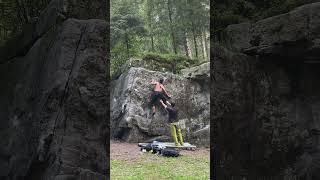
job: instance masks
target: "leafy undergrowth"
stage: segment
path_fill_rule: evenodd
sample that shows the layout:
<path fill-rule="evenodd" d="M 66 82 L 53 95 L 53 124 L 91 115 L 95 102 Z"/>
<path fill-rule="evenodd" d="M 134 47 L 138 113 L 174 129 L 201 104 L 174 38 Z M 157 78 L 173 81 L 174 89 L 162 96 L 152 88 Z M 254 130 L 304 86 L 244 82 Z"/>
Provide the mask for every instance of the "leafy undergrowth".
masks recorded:
<path fill-rule="evenodd" d="M 191 67 L 200 62 L 200 59 L 194 58 L 192 59 L 186 56 L 183 55 L 169 54 L 149 53 L 151 52 L 144 54 L 142 60 L 146 62 L 145 68 L 151 69 L 151 70 L 167 72 L 180 73 L 181 69 Z"/>
<path fill-rule="evenodd" d="M 195 154 L 197 153 L 185 154 L 176 158 L 172 157 L 165 157 L 157 155 L 150 153 L 143 153 L 135 159 L 130 161 L 122 159 L 111 159 L 111 179 L 120 180 L 124 179 L 129 180 L 151 180 L 155 179 L 164 180 L 169 179 L 186 180 L 201 179 L 205 180 L 209 179 L 210 170 L 209 155 L 203 153 Z"/>

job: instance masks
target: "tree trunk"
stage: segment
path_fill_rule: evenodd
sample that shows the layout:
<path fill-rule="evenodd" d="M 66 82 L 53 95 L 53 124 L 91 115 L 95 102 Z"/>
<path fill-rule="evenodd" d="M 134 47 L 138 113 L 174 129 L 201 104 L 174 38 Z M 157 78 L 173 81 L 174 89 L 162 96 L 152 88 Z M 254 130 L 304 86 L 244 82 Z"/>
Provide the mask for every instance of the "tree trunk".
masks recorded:
<path fill-rule="evenodd" d="M 26 24 L 30 22 L 30 20 L 29 11 L 27 6 L 23 0 L 19 1 L 21 0 L 16 0 L 17 5 L 19 8 L 22 14 L 23 20 L 24 18 L 24 23 L 26 23 Z"/>
<path fill-rule="evenodd" d="M 210 51 L 208 46 L 207 35 L 206 31 L 203 32 L 204 36 L 204 42 L 206 53 L 206 57 L 208 61 L 210 57 L 209 51 Z"/>
<path fill-rule="evenodd" d="M 190 57 L 188 49 L 188 46 L 186 33 L 184 30 L 183 35 L 183 42 L 185 53 L 186 56 L 189 57 Z"/>
<path fill-rule="evenodd" d="M 204 31 L 203 30 L 201 37 L 201 43 L 203 50 L 203 58 L 206 62 L 207 58 L 207 49 L 205 39 L 206 39 L 206 35 Z"/>
<path fill-rule="evenodd" d="M 167 0 L 168 12 L 170 24 L 171 33 L 173 46 L 174 53 L 177 54 L 177 50 L 176 45 L 174 32 L 172 22 L 172 13 L 170 7 L 170 0 Z"/>
<path fill-rule="evenodd" d="M 126 31 L 125 39 L 126 43 L 127 52 L 128 60 L 130 57 L 130 49 L 129 38 L 127 33 Z"/>
<path fill-rule="evenodd" d="M 186 36 L 186 40 L 188 51 L 188 52 L 190 59 L 192 56 L 192 52 L 191 43 L 188 37 L 189 36 Z"/>
<path fill-rule="evenodd" d="M 150 1 L 150 9 L 148 14 L 149 22 L 150 35 L 151 43 L 151 48 L 153 52 L 155 51 L 154 46 L 154 41 L 152 25 L 152 17 L 153 5 L 153 1 L 151 0 L 147 0 Z"/>
<path fill-rule="evenodd" d="M 193 38 L 195 49 L 195 54 L 198 59 L 198 47 L 196 39 L 195 30 L 194 24 L 192 21 L 192 28 Z"/>
<path fill-rule="evenodd" d="M 23 24 L 25 23 L 24 15 L 23 14 L 23 10 L 20 4 L 19 0 L 16 0 L 17 9 L 18 9 L 17 13 L 17 17 L 18 17 L 22 25 Z"/>
<path fill-rule="evenodd" d="M 134 0 L 134 6 L 137 10 L 138 8 L 138 4 L 137 0 Z"/>
<path fill-rule="evenodd" d="M 152 36 L 151 34 L 151 48 L 153 52 L 155 51 L 154 44 L 153 34 Z"/>
<path fill-rule="evenodd" d="M 200 43 L 201 49 L 200 47 L 202 54 L 202 61 L 205 61 L 205 57 L 206 59 L 205 54 L 205 50 L 204 46 L 202 32 L 200 35 Z"/>

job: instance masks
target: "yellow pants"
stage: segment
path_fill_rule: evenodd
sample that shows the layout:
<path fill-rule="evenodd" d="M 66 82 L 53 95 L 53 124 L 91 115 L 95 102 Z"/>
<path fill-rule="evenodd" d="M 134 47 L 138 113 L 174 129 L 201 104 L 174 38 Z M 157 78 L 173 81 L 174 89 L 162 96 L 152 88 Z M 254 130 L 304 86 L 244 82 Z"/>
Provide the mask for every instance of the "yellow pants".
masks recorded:
<path fill-rule="evenodd" d="M 178 145 L 182 145 L 184 144 L 182 135 L 181 130 L 178 126 L 177 124 L 173 123 L 170 124 L 171 134 L 175 143 L 175 145 L 180 146 Z"/>

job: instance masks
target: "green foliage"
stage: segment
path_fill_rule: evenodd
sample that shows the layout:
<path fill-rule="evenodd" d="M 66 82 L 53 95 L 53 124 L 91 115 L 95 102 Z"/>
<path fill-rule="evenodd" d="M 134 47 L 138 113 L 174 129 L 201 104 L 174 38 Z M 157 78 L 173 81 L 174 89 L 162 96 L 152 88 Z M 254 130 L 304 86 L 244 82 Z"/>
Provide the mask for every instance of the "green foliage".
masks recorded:
<path fill-rule="evenodd" d="M 156 71 L 165 72 L 171 72 L 176 74 L 180 73 L 182 69 L 187 68 L 201 64 L 204 61 L 201 61 L 197 58 L 190 58 L 183 55 L 169 54 L 155 53 L 150 52 L 146 53 L 142 53 L 140 54 L 140 58 L 136 59 L 132 59 L 131 64 L 132 65 L 130 66 L 126 58 L 127 57 L 121 57 L 121 53 L 120 56 L 116 57 L 111 57 L 119 59 L 118 61 L 111 61 L 111 76 L 114 78 L 127 71 L 132 66 L 137 67 L 143 67 L 147 69 Z"/>
<path fill-rule="evenodd" d="M 234 14 L 233 12 L 229 11 L 223 13 L 219 12 L 218 11 L 214 19 L 214 24 L 218 25 L 214 27 L 216 27 L 215 30 L 216 31 L 220 30 L 226 27 L 231 24 L 236 24 L 245 21 L 245 20 L 242 16 L 238 14 Z"/>
<path fill-rule="evenodd" d="M 147 65 L 147 68 L 154 70 L 166 72 L 167 71 L 175 73 L 180 73 L 181 69 L 189 67 L 198 63 L 199 63 L 200 60 L 196 58 L 190 58 L 182 55 L 170 54 L 149 53 L 148 53 L 145 53 L 143 57 L 143 61 L 145 61 Z"/>
<path fill-rule="evenodd" d="M 308 3 L 312 1 L 300 0 L 272 0 L 270 3 L 268 8 L 262 13 L 261 13 L 260 17 L 263 18 L 268 17 L 279 14 L 288 12 L 289 11 L 298 6 Z"/>
<path fill-rule="evenodd" d="M 134 36 L 141 36 L 145 35 L 146 31 L 143 25 L 142 19 L 139 16 L 137 11 L 138 10 L 131 7 L 130 4 L 127 4 L 126 1 L 120 1 L 120 3 L 112 9 L 112 14 L 110 22 L 111 22 L 111 48 L 119 42 L 126 43 L 132 43 L 130 42 Z"/>
<path fill-rule="evenodd" d="M 155 61 L 153 67 L 156 68 L 155 64 L 157 64 L 159 70 L 166 71 L 171 71 L 178 72 L 180 68 L 190 66 L 195 58 L 208 60 L 209 46 L 209 0 L 200 0 L 198 1 L 188 0 L 111 0 L 111 42 L 110 46 L 111 50 L 111 67 L 113 72 L 122 71 L 121 66 L 127 62 L 129 58 L 136 57 L 145 58 L 153 53 L 159 55 L 153 57 Z"/>
<path fill-rule="evenodd" d="M 48 0 L 35 1 L 25 0 L 0 0 L 0 46 L 4 44 L 8 39 L 20 33 L 21 33 L 22 29 L 25 25 L 30 24 L 36 20 L 39 16 L 42 10 L 48 5 L 50 1 Z"/>
<path fill-rule="evenodd" d="M 242 22 L 247 21 L 255 21 L 280 14 L 285 13 L 297 7 L 309 3 L 317 1 L 315 0 L 232 0 L 234 1 L 228 0 L 227 1 L 221 0 L 215 0 L 213 7 L 215 7 L 213 10 L 213 15 L 212 20 L 214 25 L 215 31 L 220 31 L 218 30 L 223 29 L 228 25 Z"/>
<path fill-rule="evenodd" d="M 114 60 L 110 61 L 110 72 L 112 76 L 115 72 L 117 72 L 121 70 L 121 65 L 126 63 L 127 59 L 127 58 L 126 54 L 122 53 L 120 53 L 126 51 L 124 46 L 121 45 L 121 43 L 117 43 L 112 49 L 111 47 L 110 58 Z"/>

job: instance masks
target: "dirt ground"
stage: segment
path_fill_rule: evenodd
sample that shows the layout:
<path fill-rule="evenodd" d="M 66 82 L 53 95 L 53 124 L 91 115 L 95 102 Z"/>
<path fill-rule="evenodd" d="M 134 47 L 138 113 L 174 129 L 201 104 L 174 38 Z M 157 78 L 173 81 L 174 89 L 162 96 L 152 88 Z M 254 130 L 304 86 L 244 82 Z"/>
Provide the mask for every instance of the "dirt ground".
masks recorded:
<path fill-rule="evenodd" d="M 137 160 L 143 153 L 140 150 L 140 148 L 137 143 L 128 143 L 115 141 L 111 141 L 110 146 L 110 156 L 111 160 L 120 160 L 129 162 L 133 162 Z M 181 149 L 180 154 L 184 156 L 188 156 L 207 155 L 209 159 L 210 155 L 210 149 L 208 148 L 198 148 L 194 151 L 182 150 Z"/>

